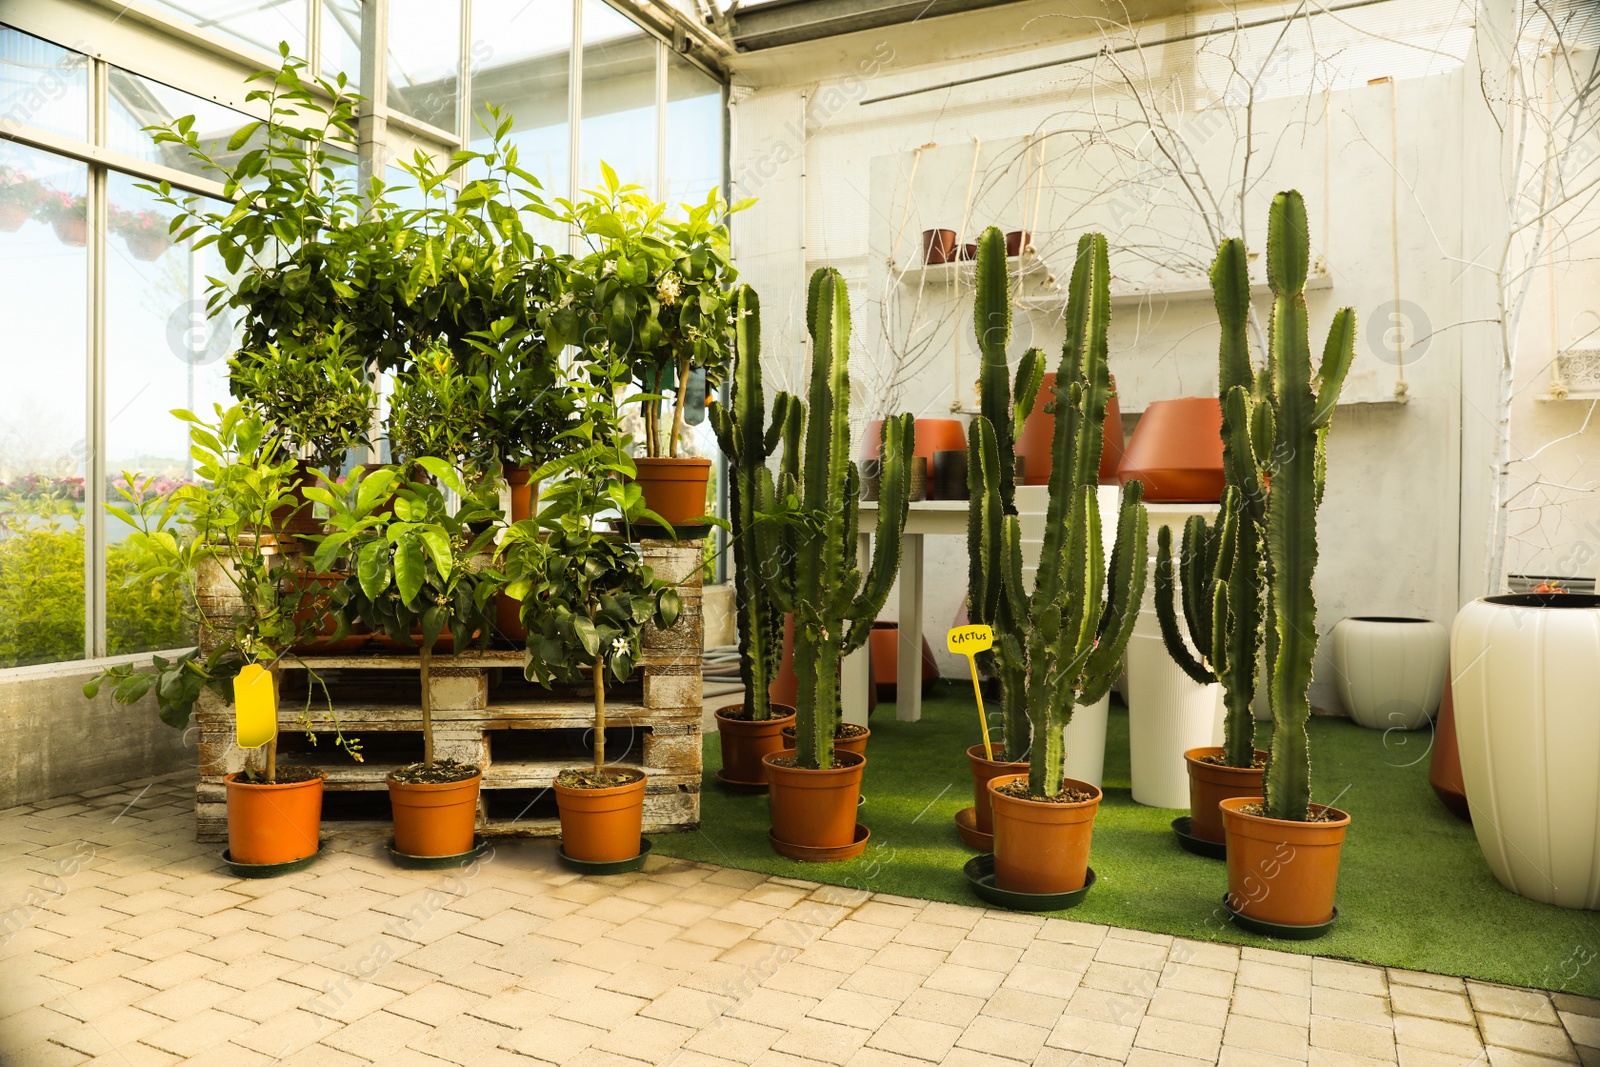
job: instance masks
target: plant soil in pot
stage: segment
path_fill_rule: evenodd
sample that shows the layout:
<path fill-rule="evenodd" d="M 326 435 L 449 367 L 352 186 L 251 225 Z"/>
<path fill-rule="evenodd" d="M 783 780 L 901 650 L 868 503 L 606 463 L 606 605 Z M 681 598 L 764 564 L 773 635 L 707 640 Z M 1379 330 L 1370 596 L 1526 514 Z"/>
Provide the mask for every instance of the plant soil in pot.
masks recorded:
<path fill-rule="evenodd" d="M 645 506 L 675 528 L 690 525 L 693 521 L 706 515 L 706 492 L 711 469 L 711 460 L 697 457 L 639 457 L 634 460 L 637 470 L 637 481 L 643 491 Z"/>
<path fill-rule="evenodd" d="M 1344 707 L 1357 724 L 1372 729 L 1418 730 L 1427 725 L 1438 709 L 1449 675 L 1449 633 L 1443 625 L 1426 619 L 1358 616 L 1341 619 L 1330 633 L 1335 684 Z"/>
<path fill-rule="evenodd" d="M 792 706 L 772 705 L 770 717 L 757 721 L 750 718 L 743 703 L 722 707 L 715 712 L 723 761 L 718 777 L 731 784 L 765 788 L 766 782 L 762 757 L 794 746 L 782 739 L 780 732 L 793 721 L 795 712 Z"/>
<path fill-rule="evenodd" d="M 871 731 L 867 727 L 851 724 L 841 724 L 834 734 L 834 748 L 836 752 L 849 752 L 864 756 Z M 796 747 L 797 728 L 792 724 L 783 727 L 781 732 L 783 749 L 792 749 Z"/>
<path fill-rule="evenodd" d="M 1227 851 L 1229 907 L 1257 922 L 1287 927 L 1313 927 L 1332 921 L 1342 845 L 1351 820 L 1345 812 L 1319 804 L 1310 805 L 1311 821 L 1282 820 L 1266 818 L 1260 797 L 1235 797 L 1221 802 Z"/>
<path fill-rule="evenodd" d="M 562 851 L 568 858 L 582 862 L 616 862 L 633 858 L 640 853 L 642 834 L 642 810 L 647 778 L 639 769 L 609 767 L 600 772 L 592 768 L 565 770 L 556 778 L 554 787 L 559 807 L 562 831 Z"/>
<path fill-rule="evenodd" d="M 440 857 L 461 855 L 474 849 L 478 801 L 482 777 L 478 767 L 449 760 L 438 760 L 431 764 L 418 763 L 399 768 L 388 775 L 387 783 L 391 801 L 396 851 L 407 856 Z"/>
<path fill-rule="evenodd" d="M 267 865 L 287 863 L 314 855 L 319 849 L 320 819 L 325 775 L 322 771 L 303 767 L 277 768 L 275 784 L 247 782 L 239 772 L 225 776 L 228 832 L 228 859 L 236 864 Z"/>
<path fill-rule="evenodd" d="M 1219 843 L 1224 842 L 1224 829 L 1219 805 L 1222 800 L 1237 797 L 1260 797 L 1261 781 L 1267 755 L 1266 751 L 1256 750 L 1254 765 L 1248 768 L 1227 766 L 1224 760 L 1224 749 L 1220 747 L 1198 747 L 1187 750 L 1184 755 L 1188 773 L 1191 817 L 1191 836 L 1201 840 Z"/>
<path fill-rule="evenodd" d="M 1224 485 L 1221 403 L 1214 396 L 1154 401 L 1143 411 L 1116 472 L 1122 485 L 1136 479 L 1145 484 L 1145 501 L 1167 503 L 1220 501 Z"/>
<path fill-rule="evenodd" d="M 786 845 L 796 849 L 846 849 L 855 842 L 860 790 L 866 759 L 857 753 L 835 751 L 832 767 L 812 770 L 796 766 L 794 749 L 763 756 L 769 788 L 773 845 L 782 855 L 793 855 L 784 851 Z"/>
<path fill-rule="evenodd" d="M 987 783 L 992 806 L 996 886 L 1008 891 L 1038 894 L 1066 893 L 1082 888 L 1086 881 L 1093 822 L 1102 794 L 1094 785 L 1067 778 L 1058 797 L 1047 799 L 1029 797 L 1027 773 L 996 776 Z"/>

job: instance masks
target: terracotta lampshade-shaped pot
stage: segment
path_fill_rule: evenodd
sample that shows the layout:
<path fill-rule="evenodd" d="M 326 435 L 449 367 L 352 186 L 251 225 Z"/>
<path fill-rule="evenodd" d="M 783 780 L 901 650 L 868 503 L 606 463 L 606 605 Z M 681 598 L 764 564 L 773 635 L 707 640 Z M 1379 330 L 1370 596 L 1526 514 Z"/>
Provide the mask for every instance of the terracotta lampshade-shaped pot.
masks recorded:
<path fill-rule="evenodd" d="M 1446 679 L 1442 699 L 1436 721 L 1430 758 L 1429 781 L 1437 796 L 1454 815 L 1465 821 L 1471 822 L 1471 814 L 1466 795 L 1456 732 L 1454 708 L 1450 682 Z"/>
<path fill-rule="evenodd" d="M 964 423 L 958 419 L 934 418 L 920 418 L 915 420 L 915 430 L 914 455 L 924 457 L 932 468 L 935 454 L 940 451 L 966 451 L 967 445 Z M 874 419 L 868 423 L 865 430 L 859 460 L 881 459 L 882 454 L 883 419 Z"/>
<path fill-rule="evenodd" d="M 925 264 L 941 264 L 954 261 L 956 257 L 956 231 L 948 229 L 932 229 L 923 231 L 923 252 Z"/>
<path fill-rule="evenodd" d="M 783 644 L 778 672 L 769 684 L 769 698 L 774 706 L 795 707 L 798 698 L 799 684 L 794 668 L 795 644 L 793 613 L 786 613 L 784 619 Z M 877 686 L 868 685 L 868 713 L 876 708 L 878 701 Z M 868 643 L 869 671 L 872 660 L 871 647 Z"/>
<path fill-rule="evenodd" d="M 1224 486 L 1220 404 L 1215 397 L 1154 401 L 1144 411 L 1122 458 L 1116 477 L 1122 485 L 1138 478 L 1143 484 L 1146 503 L 1187 503 L 1220 501 Z"/>
<path fill-rule="evenodd" d="M 1017 440 L 1016 450 L 1018 458 L 1024 461 L 1023 477 L 1017 484 L 1038 485 L 1048 484 L 1053 467 L 1052 445 L 1055 425 L 1055 414 L 1043 410 L 1053 394 L 1056 378 L 1055 373 L 1047 373 L 1043 375 L 1037 398 Z M 1116 484 L 1117 472 L 1125 451 L 1120 411 L 1113 377 L 1112 382 L 1113 393 L 1108 403 L 1105 422 L 1099 478 L 1100 484 Z"/>

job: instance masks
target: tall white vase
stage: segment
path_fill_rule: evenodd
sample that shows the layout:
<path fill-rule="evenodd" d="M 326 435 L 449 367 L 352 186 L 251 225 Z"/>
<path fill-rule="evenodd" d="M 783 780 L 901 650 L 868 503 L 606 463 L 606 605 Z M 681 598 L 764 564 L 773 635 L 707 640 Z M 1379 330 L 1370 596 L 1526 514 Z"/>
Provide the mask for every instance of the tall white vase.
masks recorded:
<path fill-rule="evenodd" d="M 1464 607 L 1455 618 L 1451 646 L 1455 723 L 1465 790 L 1478 843 L 1495 877 L 1509 890 L 1532 899 L 1571 908 L 1600 909 L 1600 672 L 1600 597 L 1575 594 L 1525 594 L 1482 598 Z"/>
<path fill-rule="evenodd" d="M 1064 733 L 1065 748 L 1064 777 L 1078 779 L 1098 787 L 1102 784 L 1109 699 L 1109 694 L 1093 704 L 1076 706 L 1072 719 Z"/>
<path fill-rule="evenodd" d="M 1449 633 L 1442 624 L 1423 619 L 1384 617 L 1350 617 L 1340 620 L 1331 631 L 1331 652 L 1336 688 L 1343 705 L 1355 722 L 1370 729 L 1417 730 L 1428 724 L 1439 708 L 1449 670 Z"/>

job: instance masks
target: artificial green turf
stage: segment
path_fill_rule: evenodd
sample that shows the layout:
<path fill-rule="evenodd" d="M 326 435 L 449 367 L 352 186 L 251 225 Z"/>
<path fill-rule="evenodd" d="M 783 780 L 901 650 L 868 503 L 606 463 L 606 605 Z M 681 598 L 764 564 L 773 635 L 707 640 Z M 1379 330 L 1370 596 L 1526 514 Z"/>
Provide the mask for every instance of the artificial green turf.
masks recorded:
<path fill-rule="evenodd" d="M 1169 825 L 1181 812 L 1138 805 L 1131 801 L 1127 710 L 1113 705 L 1108 727 L 1103 800 L 1097 815 L 1090 862 L 1099 879 L 1082 904 L 1062 916 L 1126 928 L 1239 943 L 1600 997 L 1600 923 L 1594 913 L 1557 908 L 1518 897 L 1497 884 L 1479 852 L 1471 827 L 1448 813 L 1427 784 L 1428 733 L 1384 734 L 1341 719 L 1316 717 L 1311 724 L 1315 799 L 1336 804 L 1354 817 L 1343 850 L 1337 901 L 1340 916 L 1328 935 L 1310 942 L 1275 941 L 1243 932 L 1229 922 L 1221 902 L 1226 889 L 1225 864 L 1181 851 Z M 898 722 L 892 704 L 882 703 L 872 718 L 861 820 L 873 833 L 866 853 L 856 861 L 806 865 L 779 857 L 770 849 L 767 798 L 727 793 L 714 779 L 721 753 L 716 734 L 706 735 L 701 831 L 652 837 L 655 852 L 767 873 L 918 898 L 976 904 L 961 869 L 973 853 L 959 840 L 952 817 L 973 800 L 965 748 L 978 740 L 971 689 L 943 682 L 917 723 Z"/>

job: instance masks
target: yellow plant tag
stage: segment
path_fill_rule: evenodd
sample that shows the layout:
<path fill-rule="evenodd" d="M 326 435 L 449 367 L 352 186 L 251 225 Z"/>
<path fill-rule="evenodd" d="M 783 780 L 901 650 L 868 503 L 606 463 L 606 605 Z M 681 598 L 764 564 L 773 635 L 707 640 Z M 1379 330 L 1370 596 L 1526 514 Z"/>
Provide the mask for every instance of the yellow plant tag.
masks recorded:
<path fill-rule="evenodd" d="M 947 649 L 953 654 L 963 655 L 968 658 L 979 712 L 986 758 L 992 761 L 994 757 L 982 701 L 981 687 L 974 657 L 976 653 L 990 649 L 993 644 L 993 632 L 990 626 L 974 624 L 950 629 L 947 635 Z"/>
<path fill-rule="evenodd" d="M 988 625 L 968 625 L 950 629 L 947 636 L 948 650 L 953 654 L 970 656 L 978 652 L 989 650 L 993 644 L 993 631 Z"/>
<path fill-rule="evenodd" d="M 246 749 L 257 749 L 273 741 L 277 733 L 277 698 L 272 673 L 257 664 L 249 664 L 242 668 L 234 683 L 236 718 L 236 736 L 238 747 Z"/>

